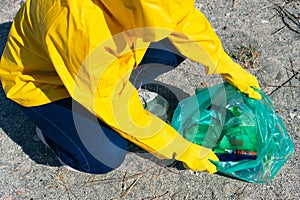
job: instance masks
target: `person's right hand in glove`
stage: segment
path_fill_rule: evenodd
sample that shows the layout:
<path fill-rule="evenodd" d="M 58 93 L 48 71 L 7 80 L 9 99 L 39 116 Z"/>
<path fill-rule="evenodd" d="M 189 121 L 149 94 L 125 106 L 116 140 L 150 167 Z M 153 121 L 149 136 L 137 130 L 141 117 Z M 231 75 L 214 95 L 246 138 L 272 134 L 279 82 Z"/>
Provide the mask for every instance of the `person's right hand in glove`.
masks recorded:
<path fill-rule="evenodd" d="M 176 156 L 176 160 L 182 161 L 185 167 L 195 171 L 206 171 L 211 174 L 217 172 L 216 166 L 212 163 L 211 164 L 210 160 L 215 161 L 219 161 L 218 157 L 215 155 L 213 151 L 209 149 L 196 144 L 191 143 L 191 144 L 185 152 L 181 155 L 177 157 Z"/>

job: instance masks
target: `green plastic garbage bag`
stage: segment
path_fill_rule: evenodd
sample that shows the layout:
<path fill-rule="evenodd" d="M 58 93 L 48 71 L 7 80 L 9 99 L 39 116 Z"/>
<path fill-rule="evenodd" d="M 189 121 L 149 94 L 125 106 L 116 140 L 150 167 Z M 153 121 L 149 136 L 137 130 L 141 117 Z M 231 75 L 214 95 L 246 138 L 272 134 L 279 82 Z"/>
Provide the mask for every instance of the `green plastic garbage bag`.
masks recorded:
<path fill-rule="evenodd" d="M 275 113 L 273 104 L 269 97 L 259 90 L 262 97 L 260 101 L 252 99 L 227 83 L 223 83 L 210 88 L 197 89 L 195 95 L 187 98 L 180 101 L 174 113 L 171 125 L 188 140 L 192 142 L 212 149 L 220 159 L 220 162 L 214 162 L 219 172 L 249 182 L 266 183 L 273 179 L 276 174 L 292 154 L 294 150 L 294 146 L 280 117 Z"/>

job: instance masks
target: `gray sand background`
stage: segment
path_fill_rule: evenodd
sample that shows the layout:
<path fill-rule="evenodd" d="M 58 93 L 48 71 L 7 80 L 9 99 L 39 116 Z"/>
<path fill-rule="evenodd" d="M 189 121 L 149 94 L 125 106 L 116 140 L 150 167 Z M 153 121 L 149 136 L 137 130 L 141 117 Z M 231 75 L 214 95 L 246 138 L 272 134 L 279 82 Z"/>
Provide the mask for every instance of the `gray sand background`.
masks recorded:
<path fill-rule="evenodd" d="M 164 162 L 159 162 L 149 155 L 136 152 L 129 152 L 125 161 L 119 169 L 105 175 L 91 175 L 74 172 L 60 166 L 55 157 L 41 142 L 35 140 L 35 127 L 16 105 L 6 99 L 1 88 L 0 93 L 0 200 L 23 199 L 300 199 L 300 184 L 299 179 L 300 169 L 299 158 L 300 114 L 300 77 L 299 73 L 300 67 L 300 33 L 300 6 L 300 0 L 289 1 L 277 0 L 273 1 L 263 0 L 213 0 L 209 1 L 196 1 L 196 5 L 207 17 L 222 41 L 224 47 L 228 52 L 237 50 L 243 46 L 255 46 L 255 52 L 259 52 L 259 57 L 255 59 L 256 68 L 247 68 L 252 74 L 256 75 L 264 92 L 269 94 L 275 105 L 277 113 L 282 117 L 289 133 L 295 145 L 295 152 L 291 158 L 270 183 L 265 185 L 249 183 L 216 174 L 198 173 L 166 167 Z M 206 77 L 201 66 L 187 61 L 174 71 L 159 77 L 161 81 L 180 88 L 187 93 L 192 94 L 195 88 L 216 83 L 220 80 L 218 76 Z M 2 53 L 11 22 L 17 11 L 24 1 L 18 0 L 0 0 L 0 53 Z M 292 22 L 283 11 L 288 11 L 297 20 Z"/>

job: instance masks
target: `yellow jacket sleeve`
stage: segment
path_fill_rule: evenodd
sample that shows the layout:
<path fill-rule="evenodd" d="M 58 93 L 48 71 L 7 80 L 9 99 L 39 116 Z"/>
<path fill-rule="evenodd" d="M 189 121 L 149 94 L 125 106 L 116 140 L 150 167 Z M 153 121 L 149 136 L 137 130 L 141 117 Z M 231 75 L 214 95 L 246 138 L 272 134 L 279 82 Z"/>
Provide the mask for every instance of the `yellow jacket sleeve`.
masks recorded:
<path fill-rule="evenodd" d="M 43 22 L 44 17 L 55 0 L 27 0 L 19 10 L 12 24 L 6 45 L 0 61 L 0 76 L 3 88 L 7 97 L 24 106 L 35 106 L 44 104 L 64 98 L 69 97 L 69 95 L 53 67 L 52 62 L 49 58 L 45 50 L 43 37 L 46 32 L 48 26 L 52 21 L 56 19 L 54 13 L 47 18 L 47 22 Z M 56 9 L 55 13 L 59 13 L 62 10 L 55 6 Z"/>
<path fill-rule="evenodd" d="M 138 95 L 137 91 L 129 81 L 129 76 L 132 68 L 136 66 L 138 54 L 143 54 L 148 44 L 148 43 L 141 44 L 139 50 L 133 50 L 126 33 L 121 33 L 112 37 L 111 31 L 116 30 L 108 26 L 105 15 L 98 6 L 88 5 L 80 9 L 80 13 L 77 12 L 78 1 L 77 4 L 62 9 L 55 17 L 62 20 L 57 20 L 51 24 L 45 39 L 46 48 L 56 71 L 72 98 L 80 103 L 124 137 L 160 158 L 174 158 L 184 162 L 186 166 L 194 170 L 206 170 L 210 173 L 216 172 L 216 167 L 208 159 L 217 161 L 218 159 L 211 150 L 205 148 L 187 141 L 171 127 L 157 117 L 144 110 Z M 54 18 L 48 14 L 46 20 Z M 99 24 L 101 24 L 101 31 L 99 34 Z M 133 41 L 134 45 L 139 41 Z"/>
<path fill-rule="evenodd" d="M 260 94 L 255 91 L 251 86 L 259 89 L 259 85 L 257 79 L 232 60 L 226 53 L 223 48 L 221 42 L 208 21 L 204 15 L 197 9 L 193 8 L 178 24 L 175 29 L 175 32 L 169 38 L 182 54 L 189 58 L 202 64 L 206 67 L 207 74 L 220 74 L 231 84 L 236 87 L 241 91 L 247 94 L 251 97 L 257 99 L 261 98 Z"/>

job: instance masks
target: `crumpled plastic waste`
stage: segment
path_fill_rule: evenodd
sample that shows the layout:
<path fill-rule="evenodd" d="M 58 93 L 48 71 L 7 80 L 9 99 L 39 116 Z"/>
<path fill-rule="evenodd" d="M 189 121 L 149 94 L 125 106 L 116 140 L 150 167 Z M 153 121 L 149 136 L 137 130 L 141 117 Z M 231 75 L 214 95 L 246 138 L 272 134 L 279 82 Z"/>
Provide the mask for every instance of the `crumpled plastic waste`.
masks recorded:
<path fill-rule="evenodd" d="M 249 182 L 266 183 L 273 179 L 280 169 L 293 153 L 294 149 L 294 145 L 287 132 L 282 120 L 275 112 L 272 102 L 268 96 L 262 92 L 256 89 L 262 97 L 261 101 L 250 98 L 228 83 L 223 83 L 210 88 L 202 88 L 196 90 L 196 94 L 181 101 L 175 111 L 172 120 L 172 125 L 183 137 L 192 142 L 203 146 L 212 149 L 221 161 L 217 162 L 213 161 L 219 172 Z"/>

